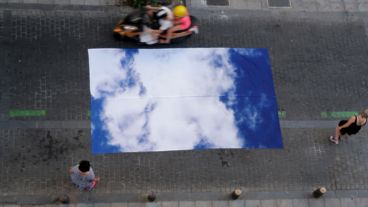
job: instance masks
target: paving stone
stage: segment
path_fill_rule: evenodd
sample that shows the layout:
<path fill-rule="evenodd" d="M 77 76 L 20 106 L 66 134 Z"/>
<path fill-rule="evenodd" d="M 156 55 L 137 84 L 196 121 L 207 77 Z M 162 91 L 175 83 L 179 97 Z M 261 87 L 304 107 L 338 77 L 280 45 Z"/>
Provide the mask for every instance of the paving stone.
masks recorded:
<path fill-rule="evenodd" d="M 116 5 L 116 1 L 114 0 L 100 0 L 100 5 Z"/>
<path fill-rule="evenodd" d="M 99 0 L 87 0 L 85 3 L 85 5 L 95 5 L 93 6 L 100 5 L 102 2 Z"/>
<path fill-rule="evenodd" d="M 229 203 L 229 207 L 244 207 L 245 203 L 245 201 L 243 200 L 234 200 L 236 201 L 230 200 Z"/>
<path fill-rule="evenodd" d="M 210 201 L 195 201 L 195 206 L 198 207 L 211 207 L 212 206 L 212 202 Z"/>
<path fill-rule="evenodd" d="M 330 9 L 330 5 L 328 1 L 324 0 L 316 0 L 317 5 L 317 9 L 320 11 L 329 11 Z"/>
<path fill-rule="evenodd" d="M 24 0 L 8 0 L 8 3 L 24 3 Z"/>
<path fill-rule="evenodd" d="M 368 198 L 357 198 L 356 201 L 356 206 L 359 207 L 368 207 Z"/>
<path fill-rule="evenodd" d="M 196 207 L 196 206 L 194 201 L 179 201 L 179 207 Z"/>
<path fill-rule="evenodd" d="M 341 2 L 330 2 L 330 7 L 332 11 L 343 11 L 344 9 L 344 4 Z"/>
<path fill-rule="evenodd" d="M 325 201 L 325 207 L 339 207 L 341 206 L 340 199 L 336 198 L 326 198 Z"/>
<path fill-rule="evenodd" d="M 37 3 L 40 4 L 54 4 L 55 2 L 54 1 L 56 0 L 38 0 Z"/>
<path fill-rule="evenodd" d="M 129 202 L 128 205 L 128 207 L 144 207 L 147 205 L 145 203 L 131 202 Z"/>
<path fill-rule="evenodd" d="M 158 202 L 147 202 L 149 203 L 145 203 L 145 207 L 162 207 L 162 203 Z M 175 206 L 174 202 L 175 203 L 174 201 L 173 205 L 174 203 L 174 207 L 176 207 L 178 206 Z"/>
<path fill-rule="evenodd" d="M 277 206 L 277 204 L 276 200 L 261 200 L 261 206 L 264 207 L 273 207 Z"/>
<path fill-rule="evenodd" d="M 269 7 L 290 7 L 291 5 L 289 0 L 268 0 L 268 3 Z"/>
<path fill-rule="evenodd" d="M 128 207 L 128 204 L 126 203 L 111 203 L 111 207 Z"/>
<path fill-rule="evenodd" d="M 229 0 L 207 0 L 206 2 L 208 6 L 228 6 L 229 4 Z"/>
<path fill-rule="evenodd" d="M 76 0 L 70 0 L 70 4 L 73 5 L 85 5 L 86 3 L 86 1 L 87 1 L 88 4 L 88 0 Z"/>
<path fill-rule="evenodd" d="M 93 207 L 111 207 L 111 204 L 109 203 L 95 203 L 94 202 Z"/>
<path fill-rule="evenodd" d="M 353 12 L 359 11 L 358 10 L 359 4 L 356 2 L 352 2 L 354 3 L 345 3 L 345 7 L 346 11 Z"/>
<path fill-rule="evenodd" d="M 161 203 L 161 207 L 179 207 L 179 202 L 177 201 L 164 201 Z"/>
<path fill-rule="evenodd" d="M 261 203 L 260 200 L 245 200 L 245 207 L 261 207 Z"/>
<path fill-rule="evenodd" d="M 293 199 L 292 202 L 294 207 L 308 207 L 308 200 L 306 199 Z"/>
<path fill-rule="evenodd" d="M 67 5 L 71 3 L 69 2 L 72 0 L 57 0 L 57 4 L 63 5 Z M 55 1 L 55 3 L 56 3 L 56 2 Z"/>
<path fill-rule="evenodd" d="M 212 201 L 212 207 L 229 207 L 229 202 L 227 201 Z"/>
<path fill-rule="evenodd" d="M 322 207 L 326 206 L 324 204 L 324 200 L 322 199 L 308 199 L 309 203 L 309 206 L 318 207 Z"/>
<path fill-rule="evenodd" d="M 58 205 L 56 206 L 58 207 L 77 207 L 78 204 L 60 204 Z"/>
<path fill-rule="evenodd" d="M 368 2 L 362 2 L 358 3 L 358 10 L 362 12 L 368 11 Z"/>
<path fill-rule="evenodd" d="M 340 198 L 341 207 L 346 207 L 344 206 L 349 207 L 354 207 L 356 206 L 356 202 L 355 199 L 351 198 Z"/>
<path fill-rule="evenodd" d="M 283 199 L 281 200 L 276 200 L 277 205 L 275 206 L 280 207 L 293 207 L 293 203 L 291 199 L 289 200 Z"/>
<path fill-rule="evenodd" d="M 77 202 L 76 207 L 94 207 L 94 204 L 92 203 L 78 203 Z"/>
<path fill-rule="evenodd" d="M 23 0 L 23 3 L 28 4 L 35 4 L 39 2 L 36 0 Z"/>

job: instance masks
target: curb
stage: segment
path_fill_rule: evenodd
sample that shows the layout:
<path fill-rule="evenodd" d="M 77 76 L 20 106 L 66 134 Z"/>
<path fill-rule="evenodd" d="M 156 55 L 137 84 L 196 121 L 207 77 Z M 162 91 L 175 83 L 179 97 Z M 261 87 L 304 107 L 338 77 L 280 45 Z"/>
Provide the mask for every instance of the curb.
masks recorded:
<path fill-rule="evenodd" d="M 330 191 L 325 194 L 322 199 L 313 199 L 312 192 L 247 192 L 245 188 L 243 192 L 236 201 L 240 201 L 257 200 L 261 201 L 266 200 L 302 200 L 343 199 L 368 198 L 368 190 L 354 190 L 334 191 Z M 82 192 L 78 194 L 70 194 L 70 205 L 80 203 L 90 204 L 97 203 L 104 203 L 108 204 L 113 203 L 149 203 L 147 199 L 148 194 L 138 193 L 107 194 L 100 194 L 98 195 L 92 192 Z M 221 202 L 223 201 L 230 202 L 234 199 L 231 198 L 231 192 L 228 193 L 224 192 L 190 192 L 192 193 L 184 192 L 159 192 L 154 194 L 157 196 L 156 202 L 152 203 L 185 201 L 196 202 L 204 202 L 208 201 L 215 202 Z M 18 196 L 0 196 L 0 204 L 13 205 L 41 205 L 60 204 L 55 202 L 57 196 L 45 195 L 20 195 Z"/>

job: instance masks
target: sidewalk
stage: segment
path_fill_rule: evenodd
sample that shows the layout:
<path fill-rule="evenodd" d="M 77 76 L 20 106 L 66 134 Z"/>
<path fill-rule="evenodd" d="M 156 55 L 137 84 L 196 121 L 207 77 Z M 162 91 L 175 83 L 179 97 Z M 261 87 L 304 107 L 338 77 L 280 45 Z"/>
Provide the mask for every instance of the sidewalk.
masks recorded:
<path fill-rule="evenodd" d="M 312 12 L 316 11 L 323 12 L 337 12 L 341 11 L 350 12 L 363 12 L 368 11 L 368 0 L 216 0 L 187 0 L 187 4 L 193 7 L 218 7 L 224 9 L 230 8 L 233 9 L 256 10 L 280 10 L 287 11 L 291 10 L 296 11 L 303 11 Z M 217 4 L 211 4 L 211 2 L 218 2 L 225 4 L 221 6 L 214 6 Z"/>
<path fill-rule="evenodd" d="M 124 207 L 207 207 L 366 207 L 368 204 L 368 191 L 337 191 L 333 192 L 328 192 L 321 198 L 313 198 L 309 192 L 245 192 L 236 200 L 231 199 L 229 194 L 222 194 L 210 192 L 206 193 L 166 193 L 156 194 L 156 200 L 149 202 L 145 194 L 135 194 L 107 195 L 103 196 L 91 193 L 82 193 L 78 196 L 74 195 L 69 195 L 69 203 L 63 204 L 59 202 L 53 202 L 54 198 L 36 197 L 38 198 L 26 196 L 17 200 L 17 202 L 11 202 L 5 203 L 0 207 L 16 207 L 33 205 L 54 207 L 58 206 L 83 207 L 100 207 L 104 206 L 117 207 L 119 206 Z"/>
<path fill-rule="evenodd" d="M 147 202 L 149 201 L 135 202 L 105 202 L 93 201 L 93 200 L 86 202 L 63 204 L 39 204 L 35 206 L 56 207 L 128 207 L 366 207 L 368 204 L 368 197 L 361 198 L 353 197 L 341 197 L 339 198 L 322 198 L 318 199 L 310 198 L 297 198 L 293 199 L 289 198 L 283 199 L 249 199 L 227 200 L 181 200 L 161 201 Z M 5 204 L 0 207 L 29 207 L 29 204 Z"/>
<path fill-rule="evenodd" d="M 187 5 L 192 8 L 217 7 L 226 10 L 226 9 L 257 10 L 283 10 L 304 11 L 337 12 L 341 11 L 350 12 L 364 12 L 368 11 L 368 0 L 186 0 Z M 35 4 L 58 5 L 74 5 L 97 6 L 120 6 L 124 0 L 0 0 L 0 3 L 14 3 Z"/>

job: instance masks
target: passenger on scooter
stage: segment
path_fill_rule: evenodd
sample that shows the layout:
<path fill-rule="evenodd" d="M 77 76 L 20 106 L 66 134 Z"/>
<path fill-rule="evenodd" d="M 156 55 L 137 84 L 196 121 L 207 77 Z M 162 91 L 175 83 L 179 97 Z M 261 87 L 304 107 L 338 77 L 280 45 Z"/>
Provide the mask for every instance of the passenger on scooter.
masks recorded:
<path fill-rule="evenodd" d="M 151 28 L 155 30 L 161 30 L 156 32 L 158 32 L 161 33 L 166 30 L 173 26 L 173 20 L 174 20 L 172 11 L 167 7 L 163 6 L 159 7 L 155 7 L 148 5 L 145 8 L 148 16 L 150 16 L 152 23 L 153 21 Z"/>
<path fill-rule="evenodd" d="M 163 6 L 159 7 L 155 7 L 148 5 L 145 8 L 146 15 L 149 17 L 150 24 L 149 25 L 147 24 L 143 25 L 143 26 L 142 30 L 139 35 L 140 39 L 140 42 L 148 44 L 154 44 L 158 42 L 160 34 L 162 34 L 166 31 L 173 26 L 173 15 L 172 11 L 168 8 Z"/>
<path fill-rule="evenodd" d="M 174 23 L 173 21 L 174 26 L 169 29 L 167 33 L 166 38 L 162 40 L 160 40 L 160 43 L 164 43 L 168 44 L 173 37 L 174 33 L 176 33 L 174 38 L 178 37 L 182 37 L 190 34 L 193 32 L 197 33 L 198 31 L 196 27 L 189 29 L 191 25 L 191 20 L 189 14 L 189 13 L 186 7 L 182 5 L 178 5 L 173 9 L 174 19 Z"/>
<path fill-rule="evenodd" d="M 158 20 L 160 33 L 161 33 L 173 27 L 173 21 L 174 19 L 172 11 L 169 8 L 165 7 L 161 7 L 161 9 L 156 13 L 156 17 Z"/>
<path fill-rule="evenodd" d="M 139 34 L 139 39 L 141 43 L 145 43 L 151 45 L 149 44 L 154 44 L 158 42 L 158 38 L 160 34 L 160 32 L 158 29 L 154 28 L 154 17 L 158 8 L 147 5 L 145 8 L 145 12 L 144 16 L 147 16 L 143 19 L 147 20 L 142 24 L 142 28 L 140 33 Z"/>

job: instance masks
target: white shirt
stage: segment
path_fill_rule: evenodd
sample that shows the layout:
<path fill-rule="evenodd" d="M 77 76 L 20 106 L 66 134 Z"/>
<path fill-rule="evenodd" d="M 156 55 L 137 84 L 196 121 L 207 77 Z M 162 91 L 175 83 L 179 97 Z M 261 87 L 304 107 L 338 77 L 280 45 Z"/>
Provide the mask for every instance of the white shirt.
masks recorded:
<path fill-rule="evenodd" d="M 159 21 L 160 27 L 159 29 L 163 31 L 168 29 L 172 27 L 173 26 L 173 22 L 170 20 L 164 19 L 160 19 Z"/>
<path fill-rule="evenodd" d="M 143 30 L 140 34 L 139 36 L 140 38 L 140 42 L 148 44 L 148 45 L 157 43 L 158 42 L 157 38 L 154 37 L 150 32 L 148 27 L 147 26 L 143 26 Z"/>
<path fill-rule="evenodd" d="M 167 14 L 167 17 L 164 19 L 160 19 L 159 22 L 160 26 L 160 30 L 162 30 L 163 31 L 168 29 L 172 27 L 173 25 L 173 18 L 174 20 L 173 12 L 167 7 L 162 6 L 160 9 L 165 10 Z"/>

